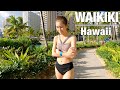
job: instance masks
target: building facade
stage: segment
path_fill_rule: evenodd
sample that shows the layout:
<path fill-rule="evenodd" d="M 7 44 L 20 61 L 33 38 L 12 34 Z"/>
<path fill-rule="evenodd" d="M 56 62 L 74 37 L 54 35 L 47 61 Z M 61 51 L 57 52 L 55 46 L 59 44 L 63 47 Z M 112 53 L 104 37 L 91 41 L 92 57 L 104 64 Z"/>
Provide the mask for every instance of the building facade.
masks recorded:
<path fill-rule="evenodd" d="M 40 30 L 40 25 L 41 25 L 40 21 L 41 23 L 40 19 L 39 12 L 35 12 L 34 10 L 34 12 L 30 11 L 23 11 L 23 16 L 22 14 L 23 20 L 23 22 L 26 23 L 27 21 L 27 25 L 31 27 L 35 30 Z"/>
<path fill-rule="evenodd" d="M 44 20 L 45 30 L 56 30 L 55 23 L 57 15 L 58 16 L 65 16 L 65 11 L 42 11 Z M 71 17 L 69 23 L 68 21 L 69 28 L 70 30 L 74 30 L 75 29 L 74 18 L 75 17 Z"/>

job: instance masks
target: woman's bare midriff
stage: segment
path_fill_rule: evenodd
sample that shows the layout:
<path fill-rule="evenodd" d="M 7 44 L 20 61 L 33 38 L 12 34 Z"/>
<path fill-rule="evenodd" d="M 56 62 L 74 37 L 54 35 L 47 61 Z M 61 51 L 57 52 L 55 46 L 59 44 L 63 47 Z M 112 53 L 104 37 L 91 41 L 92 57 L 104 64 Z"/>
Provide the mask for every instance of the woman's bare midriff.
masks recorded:
<path fill-rule="evenodd" d="M 61 58 L 57 58 L 57 62 L 60 64 L 65 64 L 73 61 L 73 59 L 68 58 L 70 59 L 63 57 L 59 57 Z"/>

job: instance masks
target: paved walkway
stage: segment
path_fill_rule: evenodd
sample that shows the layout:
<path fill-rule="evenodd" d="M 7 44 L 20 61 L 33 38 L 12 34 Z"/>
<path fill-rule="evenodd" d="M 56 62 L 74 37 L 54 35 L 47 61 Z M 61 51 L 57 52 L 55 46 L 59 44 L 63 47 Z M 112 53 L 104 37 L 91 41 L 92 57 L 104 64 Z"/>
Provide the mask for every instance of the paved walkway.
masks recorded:
<path fill-rule="evenodd" d="M 114 77 L 110 74 L 108 70 L 105 69 L 105 64 L 101 58 L 96 55 L 96 49 L 84 49 L 86 50 L 81 50 L 78 54 L 76 58 L 74 60 L 75 74 L 75 79 L 114 79 Z"/>

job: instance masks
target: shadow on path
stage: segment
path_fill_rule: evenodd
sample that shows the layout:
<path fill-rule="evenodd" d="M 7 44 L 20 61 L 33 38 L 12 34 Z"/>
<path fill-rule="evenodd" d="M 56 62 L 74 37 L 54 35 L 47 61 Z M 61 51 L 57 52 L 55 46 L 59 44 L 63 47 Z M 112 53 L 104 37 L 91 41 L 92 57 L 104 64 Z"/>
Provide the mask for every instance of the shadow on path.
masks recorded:
<path fill-rule="evenodd" d="M 77 65 L 74 65 L 75 66 L 75 71 L 76 73 L 75 73 L 76 75 L 75 75 L 75 78 L 91 78 L 92 76 L 93 78 L 102 77 L 98 75 L 97 73 L 100 71 L 100 69 L 102 70 L 102 69 L 105 69 L 105 66 L 100 66 L 100 67 L 85 67 L 85 66 L 77 66 Z M 97 70 L 97 72 L 95 73 L 95 70 Z M 81 63 L 80 63 L 81 64 Z M 77 70 L 77 71 L 76 71 Z M 97 75 L 96 74 L 97 74 Z"/>
<path fill-rule="evenodd" d="M 105 67 L 106 68 L 100 61 L 98 58 L 97 56 L 96 58 L 96 48 L 92 48 L 90 49 L 83 49 L 79 51 L 77 56 L 76 57 L 73 62 L 74 62 L 75 74 L 75 79 L 109 79 L 112 78 L 108 76 L 110 75 L 107 74 Z"/>

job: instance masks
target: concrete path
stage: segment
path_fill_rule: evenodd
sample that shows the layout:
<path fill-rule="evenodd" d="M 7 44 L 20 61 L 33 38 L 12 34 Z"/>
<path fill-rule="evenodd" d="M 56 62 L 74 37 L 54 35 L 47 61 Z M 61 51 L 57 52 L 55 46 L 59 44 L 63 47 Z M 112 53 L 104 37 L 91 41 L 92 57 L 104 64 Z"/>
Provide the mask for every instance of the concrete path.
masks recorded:
<path fill-rule="evenodd" d="M 74 61 L 75 73 L 75 79 L 114 79 L 114 77 L 110 74 L 108 70 L 105 69 L 105 64 L 103 60 L 99 57 L 96 55 L 96 49 L 83 49 L 85 50 L 80 50 L 80 51 L 77 56 L 74 60 L 73 63 Z"/>

